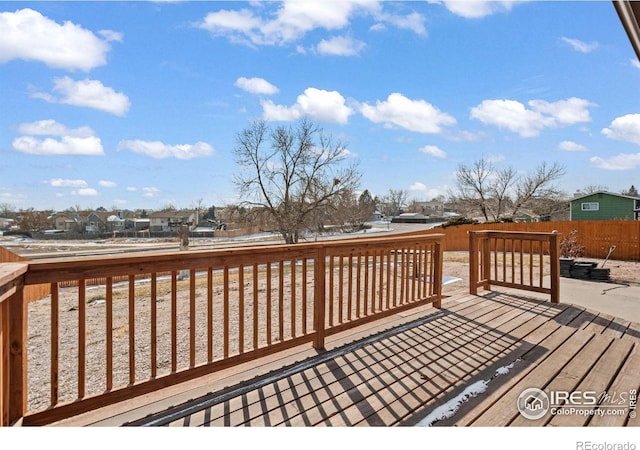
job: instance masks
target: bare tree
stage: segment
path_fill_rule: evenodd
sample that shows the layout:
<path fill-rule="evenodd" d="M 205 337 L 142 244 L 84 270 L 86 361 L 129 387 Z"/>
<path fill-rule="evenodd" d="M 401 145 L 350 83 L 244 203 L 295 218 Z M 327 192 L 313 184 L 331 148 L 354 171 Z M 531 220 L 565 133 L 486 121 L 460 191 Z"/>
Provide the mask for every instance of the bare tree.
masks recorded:
<path fill-rule="evenodd" d="M 365 228 L 365 222 L 369 220 L 375 211 L 375 203 L 368 190 L 365 190 L 359 197 L 353 192 L 346 191 L 342 194 L 335 197 L 331 203 L 331 209 L 332 221 L 334 225 L 338 225 L 342 231 L 353 232 Z"/>
<path fill-rule="evenodd" d="M 11 218 L 15 216 L 15 207 L 12 205 L 8 203 L 0 203 L 0 217 Z"/>
<path fill-rule="evenodd" d="M 531 200 L 535 198 L 556 198 L 562 194 L 560 190 L 552 184 L 565 173 L 565 169 L 555 163 L 548 165 L 545 161 L 532 171 L 533 172 L 526 174 L 518 179 L 516 183 L 514 204 L 511 215 L 515 215 L 522 208 Z"/>
<path fill-rule="evenodd" d="M 307 119 L 302 119 L 296 126 L 288 127 L 281 126 L 271 129 L 262 120 L 256 121 L 237 135 L 234 151 L 240 170 L 236 175 L 235 182 L 247 204 L 265 207 L 274 219 L 277 230 L 282 236 L 286 243 L 297 243 L 301 232 L 313 226 L 312 216 L 319 210 L 328 206 L 333 198 L 346 191 L 354 191 L 359 182 L 360 176 L 355 164 L 345 165 L 347 157 L 344 145 L 336 143 L 319 128 Z"/>
<path fill-rule="evenodd" d="M 32 232 L 38 232 L 46 229 L 48 224 L 47 213 L 40 211 L 36 211 L 32 208 L 21 210 L 18 214 L 15 220 L 15 223 L 21 231 Z"/>
<path fill-rule="evenodd" d="M 564 169 L 556 163 L 549 165 L 545 162 L 536 167 L 532 172 L 521 174 L 511 167 L 496 170 L 492 163 L 485 158 L 481 158 L 469 166 L 460 163 L 456 174 L 458 191 L 454 196 L 458 202 L 468 209 L 479 211 L 486 221 L 498 221 L 507 216 L 514 216 L 535 199 L 544 198 L 556 198 L 562 193 L 552 184 L 564 174 Z"/>
<path fill-rule="evenodd" d="M 472 166 L 468 166 L 460 164 L 456 173 L 458 188 L 458 193 L 456 196 L 457 201 L 462 203 L 466 206 L 468 205 L 479 210 L 487 222 L 488 220 L 488 214 L 489 204 L 492 194 L 491 176 L 493 171 L 493 166 L 488 160 L 481 158 L 480 160 L 476 160 Z"/>
<path fill-rule="evenodd" d="M 632 196 L 634 197 L 638 197 L 639 195 L 637 190 L 634 185 L 630 185 L 632 186 L 627 190 L 623 190 L 620 192 L 624 195 Z"/>
<path fill-rule="evenodd" d="M 583 188 L 578 190 L 577 192 L 586 195 L 592 194 L 598 192 L 605 192 L 609 190 L 608 186 L 604 185 L 595 185 L 591 184 L 593 185 L 588 185 Z"/>
<path fill-rule="evenodd" d="M 388 193 L 383 200 L 386 204 L 385 209 L 385 215 L 394 216 L 398 215 L 407 204 L 408 196 L 408 192 L 405 190 L 398 190 L 390 189 Z"/>

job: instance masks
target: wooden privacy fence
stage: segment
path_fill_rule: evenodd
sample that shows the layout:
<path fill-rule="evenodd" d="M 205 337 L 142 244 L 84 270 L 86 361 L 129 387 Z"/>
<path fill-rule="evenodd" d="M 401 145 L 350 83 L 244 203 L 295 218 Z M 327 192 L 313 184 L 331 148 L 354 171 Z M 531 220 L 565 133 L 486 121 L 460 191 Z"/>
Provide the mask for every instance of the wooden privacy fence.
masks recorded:
<path fill-rule="evenodd" d="M 440 233 L 445 235 L 444 246 L 444 251 L 466 251 L 468 247 L 468 232 L 481 230 L 511 232 L 542 232 L 549 233 L 556 230 L 564 237 L 569 237 L 571 230 L 576 230 L 578 243 L 584 247 L 584 257 L 601 259 L 606 257 L 612 245 L 616 245 L 616 249 L 611 256 L 612 259 L 640 261 L 640 221 L 622 220 L 613 220 L 611 221 L 572 221 L 550 222 L 516 223 L 504 223 L 464 225 L 433 229 L 426 232 Z M 406 235 L 418 235 L 426 231 L 406 233 Z"/>
<path fill-rule="evenodd" d="M 25 425 L 45 424 L 123 400 L 308 342 L 320 350 L 327 335 L 423 304 L 441 305 L 442 269 L 442 234 L 425 236 L 387 237 L 307 244 L 263 246 L 131 256 L 117 256 L 35 261 L 21 266 L 25 272 L 3 278 L 5 287 L 14 282 L 21 287 L 11 287 L 0 313 L 0 369 L 2 422 L 5 426 L 21 419 Z M 21 285 L 50 284 L 51 296 L 28 304 L 23 298 Z M 86 279 L 105 278 L 104 286 L 88 287 Z M 75 280 L 78 287 L 60 288 L 60 283 Z M 119 284 L 112 280 L 125 275 L 129 281 Z"/>
<path fill-rule="evenodd" d="M 470 294 L 477 295 L 478 286 L 488 290 L 491 285 L 501 286 L 549 294 L 553 303 L 559 303 L 559 286 L 560 282 L 559 259 L 559 243 L 560 237 L 558 233 L 539 233 L 484 231 L 470 231 L 468 235 L 468 244 L 470 259 Z"/>

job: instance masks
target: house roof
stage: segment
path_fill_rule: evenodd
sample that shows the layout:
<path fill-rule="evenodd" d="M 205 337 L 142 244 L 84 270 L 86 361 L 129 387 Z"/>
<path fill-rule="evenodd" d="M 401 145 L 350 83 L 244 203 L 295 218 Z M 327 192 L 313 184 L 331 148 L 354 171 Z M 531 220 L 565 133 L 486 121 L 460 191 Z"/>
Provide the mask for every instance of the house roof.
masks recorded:
<path fill-rule="evenodd" d="M 640 200 L 640 197 L 631 196 L 627 195 L 621 194 L 605 191 L 598 191 L 582 195 L 575 197 L 569 201 L 572 202 L 578 200 L 595 195 L 600 194 L 604 194 L 612 196 L 626 198 L 636 200 Z"/>
<path fill-rule="evenodd" d="M 193 214 L 194 214 L 194 210 L 182 210 L 178 211 L 165 211 L 155 212 L 150 214 L 150 218 L 183 218 L 188 217 Z"/>

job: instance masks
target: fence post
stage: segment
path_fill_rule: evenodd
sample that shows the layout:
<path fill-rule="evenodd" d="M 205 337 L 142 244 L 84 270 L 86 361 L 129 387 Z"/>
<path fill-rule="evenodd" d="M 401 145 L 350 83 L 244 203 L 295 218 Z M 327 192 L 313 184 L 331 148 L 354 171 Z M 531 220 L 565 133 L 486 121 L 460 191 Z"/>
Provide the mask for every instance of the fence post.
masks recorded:
<path fill-rule="evenodd" d="M 21 282 L 16 288 L 16 292 L 8 299 L 9 351 L 9 357 L 8 380 L 9 384 L 8 401 L 8 415 L 7 424 L 12 425 L 22 418 L 26 412 L 27 402 L 27 357 L 26 353 L 27 333 L 27 310 L 24 295 L 24 287 Z"/>
<path fill-rule="evenodd" d="M 326 304 L 325 292 L 326 252 L 324 246 L 319 246 L 317 250 L 316 260 L 314 264 L 314 318 L 315 338 L 312 346 L 317 350 L 322 350 L 325 346 L 325 302 Z"/>
<path fill-rule="evenodd" d="M 559 261 L 560 248 L 559 247 L 559 233 L 555 229 L 550 236 L 550 262 L 551 284 L 550 288 L 551 290 L 551 299 L 552 303 L 560 303 L 560 284 Z"/>
<path fill-rule="evenodd" d="M 477 295 L 478 275 L 478 244 L 476 238 L 476 232 L 472 231 L 468 231 L 469 237 L 469 273 L 470 295 Z"/>

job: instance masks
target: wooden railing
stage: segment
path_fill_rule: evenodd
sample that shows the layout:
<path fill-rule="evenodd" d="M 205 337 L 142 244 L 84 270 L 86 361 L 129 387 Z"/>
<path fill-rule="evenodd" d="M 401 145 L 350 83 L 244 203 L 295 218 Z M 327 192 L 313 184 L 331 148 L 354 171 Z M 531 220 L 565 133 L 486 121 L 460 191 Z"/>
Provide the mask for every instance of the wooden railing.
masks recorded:
<path fill-rule="evenodd" d="M 41 261 L 0 267 L 0 396 L 1 424 L 42 425 L 130 398 L 299 345 L 310 343 L 321 350 L 328 335 L 426 303 L 441 307 L 442 267 L 442 235 L 358 239 L 308 244 L 243 247 L 228 249 Z M 51 295 L 29 304 L 22 295 L 23 286 L 50 284 Z M 86 279 L 105 278 L 105 285 L 89 288 Z M 61 282 L 76 281 L 76 287 L 60 288 Z M 125 283 L 115 283 L 114 278 L 127 276 Z"/>
<path fill-rule="evenodd" d="M 20 405 L 22 400 L 21 394 L 15 390 L 13 386 L 26 383 L 26 379 L 21 370 L 22 356 L 24 337 L 24 315 L 18 313 L 22 308 L 24 288 L 23 278 L 28 266 L 21 263 L 6 263 L 0 265 L 0 426 L 5 426 L 14 422 L 20 417 L 13 411 L 12 404 Z"/>
<path fill-rule="evenodd" d="M 511 232 L 489 231 L 469 231 L 470 273 L 470 291 L 471 295 L 477 295 L 478 286 L 489 290 L 491 285 L 508 287 L 549 294 L 552 302 L 559 303 L 559 239 L 560 235 L 556 232 L 546 233 Z"/>

